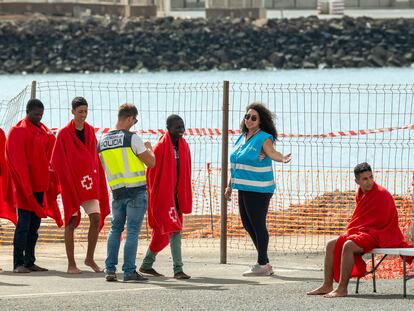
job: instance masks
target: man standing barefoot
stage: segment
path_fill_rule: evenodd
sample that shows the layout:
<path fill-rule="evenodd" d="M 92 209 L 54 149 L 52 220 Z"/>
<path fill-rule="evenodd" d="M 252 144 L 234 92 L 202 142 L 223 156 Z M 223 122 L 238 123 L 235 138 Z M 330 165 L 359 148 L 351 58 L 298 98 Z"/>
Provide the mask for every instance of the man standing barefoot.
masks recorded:
<path fill-rule="evenodd" d="M 103 272 L 102 268 L 95 263 L 94 254 L 100 230 L 103 226 L 105 218 L 109 213 L 109 200 L 106 181 L 103 169 L 98 157 L 97 144 L 94 128 L 85 121 L 88 113 L 88 102 L 82 97 L 75 97 L 72 102 L 72 113 L 74 117 L 66 126 L 59 131 L 52 157 L 52 163 L 60 181 L 65 220 L 65 243 L 68 260 L 68 274 L 81 274 L 81 270 L 77 267 L 74 256 L 74 231 L 80 221 L 80 206 L 82 206 L 89 217 L 90 223 L 88 234 L 88 247 L 84 264 L 96 272 Z"/>

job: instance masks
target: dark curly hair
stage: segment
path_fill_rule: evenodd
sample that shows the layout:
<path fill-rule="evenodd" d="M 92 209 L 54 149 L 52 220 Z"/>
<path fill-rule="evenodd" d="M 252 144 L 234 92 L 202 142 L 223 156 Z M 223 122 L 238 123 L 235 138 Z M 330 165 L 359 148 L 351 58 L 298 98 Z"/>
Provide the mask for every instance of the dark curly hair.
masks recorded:
<path fill-rule="evenodd" d="M 267 133 L 271 134 L 276 142 L 278 134 L 275 125 L 275 116 L 264 104 L 256 102 L 253 103 L 249 104 L 246 108 L 246 112 L 251 109 L 255 110 L 259 114 L 260 120 L 260 129 Z M 249 131 L 248 130 L 245 124 L 244 117 L 241 123 L 241 129 L 242 133 L 246 133 Z"/>

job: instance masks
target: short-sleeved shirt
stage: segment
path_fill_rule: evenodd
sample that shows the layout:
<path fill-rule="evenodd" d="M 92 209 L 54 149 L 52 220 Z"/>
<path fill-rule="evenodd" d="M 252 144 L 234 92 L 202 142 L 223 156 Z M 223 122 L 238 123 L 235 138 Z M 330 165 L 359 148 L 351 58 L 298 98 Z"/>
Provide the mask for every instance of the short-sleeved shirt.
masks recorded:
<path fill-rule="evenodd" d="M 137 134 L 133 134 L 131 138 L 131 148 L 136 155 L 138 155 L 146 151 L 146 148 L 143 141 Z"/>

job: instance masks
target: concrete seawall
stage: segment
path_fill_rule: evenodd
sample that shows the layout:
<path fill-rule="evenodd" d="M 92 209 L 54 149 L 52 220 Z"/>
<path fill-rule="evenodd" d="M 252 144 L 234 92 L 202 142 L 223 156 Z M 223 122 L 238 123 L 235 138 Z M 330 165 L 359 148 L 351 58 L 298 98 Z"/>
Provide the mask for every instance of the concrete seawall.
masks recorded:
<path fill-rule="evenodd" d="M 104 3 L 60 2 L 53 3 L 41 2 L 0 2 L 0 12 L 3 14 L 27 14 L 38 13 L 50 16 L 78 16 L 83 12 L 87 11 L 93 15 L 108 15 L 125 16 L 127 9 L 129 16 L 155 17 L 157 13 L 157 7 L 154 5 L 130 5 L 128 8 L 126 5 L 119 3 L 115 4 L 111 3 Z"/>

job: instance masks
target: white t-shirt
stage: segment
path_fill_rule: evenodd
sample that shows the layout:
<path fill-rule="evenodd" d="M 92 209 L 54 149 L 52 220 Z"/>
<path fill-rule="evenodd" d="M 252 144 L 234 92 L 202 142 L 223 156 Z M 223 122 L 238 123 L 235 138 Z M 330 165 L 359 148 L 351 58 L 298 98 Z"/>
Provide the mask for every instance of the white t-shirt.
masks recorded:
<path fill-rule="evenodd" d="M 131 138 L 131 147 L 134 153 L 137 155 L 141 154 L 146 151 L 146 148 L 143 141 L 137 134 L 133 134 Z"/>

